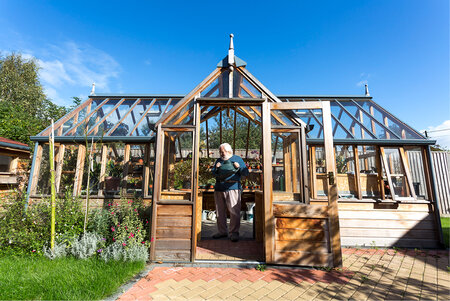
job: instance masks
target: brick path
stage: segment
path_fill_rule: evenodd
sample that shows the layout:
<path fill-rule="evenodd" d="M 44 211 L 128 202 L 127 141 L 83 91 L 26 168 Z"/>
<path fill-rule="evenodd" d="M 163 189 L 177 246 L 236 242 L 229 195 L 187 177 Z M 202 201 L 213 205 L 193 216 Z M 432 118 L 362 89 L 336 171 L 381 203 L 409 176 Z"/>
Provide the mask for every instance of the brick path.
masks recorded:
<path fill-rule="evenodd" d="M 328 271 L 313 269 L 283 268 L 269 268 L 262 272 L 252 268 L 206 267 L 166 267 L 154 265 L 152 270 L 117 299 L 120 300 L 308 300 L 436 300 L 450 300 L 449 288 L 450 290 L 449 255 L 448 251 L 433 251 L 357 249 L 343 249 L 344 269 Z"/>

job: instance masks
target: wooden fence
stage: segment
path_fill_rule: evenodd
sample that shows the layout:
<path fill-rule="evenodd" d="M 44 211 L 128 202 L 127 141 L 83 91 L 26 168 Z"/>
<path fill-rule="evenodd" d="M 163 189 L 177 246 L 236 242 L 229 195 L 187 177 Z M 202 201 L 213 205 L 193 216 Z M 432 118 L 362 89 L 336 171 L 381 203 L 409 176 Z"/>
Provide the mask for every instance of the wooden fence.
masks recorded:
<path fill-rule="evenodd" d="M 436 185 L 437 195 L 439 202 L 439 206 L 440 214 L 450 214 L 450 152 L 444 152 L 432 151 L 432 158 L 434 173 L 434 177 Z"/>

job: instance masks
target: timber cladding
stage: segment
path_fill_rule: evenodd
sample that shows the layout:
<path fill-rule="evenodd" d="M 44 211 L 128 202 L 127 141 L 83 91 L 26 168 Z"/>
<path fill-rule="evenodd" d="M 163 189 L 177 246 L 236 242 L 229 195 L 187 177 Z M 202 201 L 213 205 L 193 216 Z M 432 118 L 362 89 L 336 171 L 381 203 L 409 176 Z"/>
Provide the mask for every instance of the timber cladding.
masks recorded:
<path fill-rule="evenodd" d="M 290 265 L 327 266 L 332 265 L 332 257 L 330 244 L 329 229 L 327 206 L 315 205 L 293 204 L 280 204 L 278 203 L 274 205 L 275 231 L 275 249 L 274 258 L 275 262 Z"/>
<path fill-rule="evenodd" d="M 434 214 L 431 204 L 417 203 L 401 204 L 395 203 L 387 204 L 365 203 L 339 203 L 339 219 L 342 246 L 391 247 L 439 248 L 439 242 L 438 230 L 435 221 Z"/>
<path fill-rule="evenodd" d="M 157 204 L 157 209 L 156 236 L 153 243 L 155 244 L 155 259 L 163 261 L 190 261 L 191 253 L 192 223 L 192 205 L 178 204 L 171 205 Z"/>

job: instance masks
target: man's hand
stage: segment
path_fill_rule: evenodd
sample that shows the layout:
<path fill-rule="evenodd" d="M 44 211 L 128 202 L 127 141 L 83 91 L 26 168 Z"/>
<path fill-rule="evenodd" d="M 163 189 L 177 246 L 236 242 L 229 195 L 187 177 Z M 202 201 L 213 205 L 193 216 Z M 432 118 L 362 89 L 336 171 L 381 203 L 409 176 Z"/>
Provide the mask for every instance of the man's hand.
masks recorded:
<path fill-rule="evenodd" d="M 220 168 L 221 164 L 219 161 L 216 165 L 216 168 Z"/>
<path fill-rule="evenodd" d="M 235 162 L 233 164 L 235 168 L 239 168 L 240 167 L 239 163 Z"/>

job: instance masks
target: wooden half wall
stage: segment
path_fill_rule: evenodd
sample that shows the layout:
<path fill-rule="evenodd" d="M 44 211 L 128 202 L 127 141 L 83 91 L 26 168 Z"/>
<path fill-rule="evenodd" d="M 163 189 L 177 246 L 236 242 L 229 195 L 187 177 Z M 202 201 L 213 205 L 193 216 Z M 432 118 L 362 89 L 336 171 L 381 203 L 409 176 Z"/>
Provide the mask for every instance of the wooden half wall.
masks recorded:
<path fill-rule="evenodd" d="M 333 266 L 333 257 L 331 251 L 328 209 L 328 205 L 310 205 L 291 202 L 287 203 L 273 203 L 273 213 L 275 221 L 275 244 L 274 261 L 278 264 L 313 266 Z"/>
<path fill-rule="evenodd" d="M 384 202 L 354 202 L 342 201 L 338 203 L 341 240 L 342 246 L 383 247 L 433 248 L 440 248 L 438 225 L 435 218 L 434 208 L 431 204 L 426 202 L 406 203 Z M 311 201 L 315 204 L 324 204 L 320 201 Z"/>

